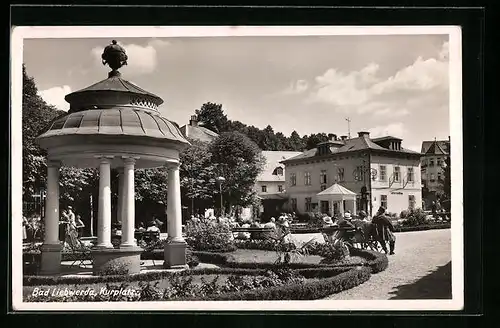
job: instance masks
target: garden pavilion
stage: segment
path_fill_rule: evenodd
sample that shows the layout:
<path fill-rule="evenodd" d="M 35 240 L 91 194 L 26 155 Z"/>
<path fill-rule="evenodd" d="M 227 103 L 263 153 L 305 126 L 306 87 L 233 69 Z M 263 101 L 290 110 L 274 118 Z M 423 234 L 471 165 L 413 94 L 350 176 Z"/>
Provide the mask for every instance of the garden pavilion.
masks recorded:
<path fill-rule="evenodd" d="M 356 209 L 356 193 L 346 188 L 339 184 L 336 183 L 331 186 L 323 191 L 317 194 L 317 198 L 320 200 L 329 202 L 329 209 L 333 216 L 336 214 L 335 207 L 336 207 L 339 213 L 343 215 L 345 210 L 350 210 L 353 215 Z M 338 206 L 333 206 L 336 204 Z"/>
<path fill-rule="evenodd" d="M 182 236 L 180 184 L 179 167 L 179 154 L 189 143 L 182 135 L 177 124 L 161 116 L 158 108 L 164 101 L 160 98 L 123 79 L 118 69 L 127 64 L 128 58 L 124 49 L 114 41 L 107 46 L 102 54 L 103 64 L 108 64 L 111 69 L 108 78 L 86 88 L 67 95 L 64 99 L 71 105 L 68 113 L 61 117 L 55 119 L 37 139 L 40 146 L 47 150 L 47 188 L 44 242 L 42 246 L 41 274 L 52 274 L 60 272 L 61 264 L 61 246 L 58 235 L 60 214 L 59 209 L 59 170 L 61 166 L 69 166 L 79 168 L 99 168 L 99 190 L 97 246 L 92 250 L 93 268 L 94 274 L 103 273 L 107 268 L 119 265 L 130 274 L 140 272 L 140 257 L 141 249 L 137 246 L 134 238 L 135 224 L 135 214 L 134 169 L 168 167 L 167 219 L 168 241 L 165 245 L 164 254 L 164 266 L 168 268 L 186 267 L 185 251 L 187 246 Z M 122 224 L 122 238 L 119 248 L 114 248 L 111 242 L 111 176 L 110 171 L 114 167 L 119 173 L 118 217 Z"/>

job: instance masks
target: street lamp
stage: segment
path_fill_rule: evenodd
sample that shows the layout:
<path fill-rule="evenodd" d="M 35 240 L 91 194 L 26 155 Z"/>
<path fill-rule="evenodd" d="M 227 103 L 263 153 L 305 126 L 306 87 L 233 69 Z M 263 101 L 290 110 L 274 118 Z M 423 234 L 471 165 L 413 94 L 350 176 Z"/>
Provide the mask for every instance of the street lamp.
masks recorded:
<path fill-rule="evenodd" d="M 226 179 L 224 177 L 220 176 L 215 179 L 219 182 L 220 199 L 221 205 L 221 217 L 222 215 L 223 207 L 223 203 L 222 188 L 222 184 Z"/>

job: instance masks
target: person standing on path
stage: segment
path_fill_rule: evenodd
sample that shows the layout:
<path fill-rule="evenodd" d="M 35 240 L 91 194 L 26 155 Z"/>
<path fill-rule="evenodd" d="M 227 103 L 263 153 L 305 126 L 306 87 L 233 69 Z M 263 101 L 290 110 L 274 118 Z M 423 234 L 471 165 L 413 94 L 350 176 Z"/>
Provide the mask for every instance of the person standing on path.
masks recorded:
<path fill-rule="evenodd" d="M 396 239 L 394 233 L 394 227 L 392 223 L 385 214 L 386 209 L 384 207 L 380 207 L 377 212 L 377 214 L 373 217 L 372 222 L 374 226 L 374 234 L 375 238 L 380 244 L 384 252 L 387 254 L 387 247 L 386 243 L 389 242 L 389 255 L 394 255 L 395 245 Z"/>

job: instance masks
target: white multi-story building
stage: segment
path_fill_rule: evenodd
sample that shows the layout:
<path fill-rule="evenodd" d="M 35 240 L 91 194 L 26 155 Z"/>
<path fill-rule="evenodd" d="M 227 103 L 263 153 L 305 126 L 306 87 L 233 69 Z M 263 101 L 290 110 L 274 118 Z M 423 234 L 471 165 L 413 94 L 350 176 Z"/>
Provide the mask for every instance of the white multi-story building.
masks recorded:
<path fill-rule="evenodd" d="M 444 179 L 445 163 L 450 155 L 450 139 L 446 140 L 423 141 L 421 152 L 423 156 L 421 159 L 421 179 L 422 183 L 424 200 L 426 204 L 426 208 L 430 208 L 433 200 L 434 202 L 440 194 L 444 192 Z"/>
<path fill-rule="evenodd" d="M 339 184 L 357 194 L 357 211 L 363 209 L 371 213 L 379 206 L 384 206 L 389 212 L 398 213 L 410 207 L 421 207 L 422 197 L 420 174 L 420 158 L 422 154 L 401 147 L 402 139 L 390 136 L 380 138 L 370 139 L 368 132 L 359 132 L 357 138 L 348 139 L 345 135 L 339 139 L 336 135 L 332 135 L 330 140 L 320 144 L 315 148 L 304 152 L 297 156 L 282 161 L 286 168 L 286 191 L 292 209 L 300 213 L 315 211 L 333 214 L 338 213 L 339 209 L 336 205 L 326 201 L 318 199 L 317 194 L 335 183 Z"/>

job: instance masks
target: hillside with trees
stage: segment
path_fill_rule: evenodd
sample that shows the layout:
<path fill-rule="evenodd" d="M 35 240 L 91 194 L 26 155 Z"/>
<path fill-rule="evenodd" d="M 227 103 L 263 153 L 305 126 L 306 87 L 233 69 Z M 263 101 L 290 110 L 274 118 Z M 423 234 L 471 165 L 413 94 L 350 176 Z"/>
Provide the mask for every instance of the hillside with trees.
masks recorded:
<path fill-rule="evenodd" d="M 249 126 L 239 121 L 230 120 L 224 112 L 221 104 L 208 102 L 202 105 L 200 109 L 196 111 L 200 125 L 210 130 L 220 134 L 224 132 L 239 132 L 245 135 L 258 145 L 261 150 L 268 151 L 302 151 L 314 148 L 319 142 L 323 142 L 329 139 L 327 133 L 320 133 L 301 136 L 294 130 L 289 137 L 280 132 L 275 132 L 271 125 L 266 126 L 263 130 L 253 126 Z"/>

